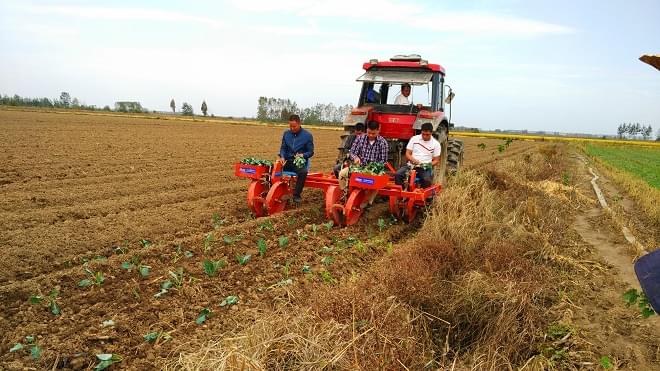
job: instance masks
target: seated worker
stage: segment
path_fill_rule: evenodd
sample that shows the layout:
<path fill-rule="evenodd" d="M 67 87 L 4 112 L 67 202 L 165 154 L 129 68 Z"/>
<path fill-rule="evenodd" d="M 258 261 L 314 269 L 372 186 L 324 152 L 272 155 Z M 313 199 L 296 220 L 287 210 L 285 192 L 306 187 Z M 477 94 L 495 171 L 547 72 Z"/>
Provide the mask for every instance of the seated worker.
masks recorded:
<path fill-rule="evenodd" d="M 357 137 L 364 134 L 365 130 L 365 125 L 362 123 L 358 123 L 354 125 L 354 131 L 347 137 L 343 147 L 343 148 L 351 149 L 353 143 Z M 346 154 L 346 158 L 340 160 L 333 168 L 333 172 L 336 178 L 340 177 L 339 176 L 339 172 L 343 167 L 348 166 L 347 162 L 348 158 L 348 154 Z"/>
<path fill-rule="evenodd" d="M 376 92 L 373 88 L 369 88 L 367 92 L 366 103 L 380 103 L 381 96 L 380 93 Z"/>
<path fill-rule="evenodd" d="M 289 125 L 290 129 L 284 132 L 282 138 L 278 161 L 284 164 L 283 171 L 295 172 L 297 176 L 296 186 L 293 195 L 293 202 L 297 204 L 301 203 L 301 195 L 305 182 L 307 176 L 309 160 L 314 154 L 314 146 L 312 134 L 301 127 L 300 117 L 294 114 L 289 117 Z M 300 169 L 295 165 L 294 160 L 297 156 L 305 159 L 305 164 Z"/>
<path fill-rule="evenodd" d="M 431 168 L 424 170 L 418 166 L 431 163 L 433 167 L 438 164 L 440 160 L 441 150 L 441 145 L 432 135 L 433 131 L 433 127 L 431 123 L 424 123 L 421 127 L 421 134 L 413 136 L 409 141 L 406 147 L 406 158 L 409 162 L 397 170 L 395 177 L 395 183 L 399 185 L 403 186 L 404 181 L 406 174 L 410 167 L 417 168 L 417 173 L 421 176 L 422 182 L 421 187 L 425 188 L 429 186 L 433 183 L 433 173 Z"/>
<path fill-rule="evenodd" d="M 394 104 L 399 105 L 410 105 L 411 103 L 408 98 L 411 92 L 411 85 L 407 83 L 404 83 L 401 87 L 401 93 L 399 94 L 395 100 Z"/>
<path fill-rule="evenodd" d="M 387 163 L 389 147 L 387 142 L 383 137 L 379 135 L 379 124 L 375 121 L 370 121 L 367 125 L 366 135 L 362 135 L 356 138 L 352 145 L 351 149 L 349 153 L 350 159 L 354 164 L 361 165 L 365 165 L 373 162 L 382 163 Z M 348 186 L 349 176 L 349 166 L 342 169 L 339 173 L 339 186 L 342 191 L 346 190 Z M 378 192 L 373 192 L 369 199 L 369 204 L 372 204 Z"/>

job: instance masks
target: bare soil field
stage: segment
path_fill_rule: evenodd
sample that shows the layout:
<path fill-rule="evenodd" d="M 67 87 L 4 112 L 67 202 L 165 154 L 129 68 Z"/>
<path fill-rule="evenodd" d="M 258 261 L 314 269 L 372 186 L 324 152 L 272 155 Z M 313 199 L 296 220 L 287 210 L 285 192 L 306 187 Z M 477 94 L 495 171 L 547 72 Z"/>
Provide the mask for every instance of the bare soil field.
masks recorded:
<path fill-rule="evenodd" d="M 111 353 L 121 355 L 120 369 L 158 369 L 223 333 L 260 323 L 257 319 L 279 311 L 282 304 L 298 303 L 306 309 L 287 318 L 288 324 L 305 317 L 310 309 L 318 313 L 350 312 L 350 306 L 319 307 L 313 302 L 328 303 L 328 291 L 356 282 L 401 246 L 419 244 L 413 240 L 424 221 L 409 225 L 391 220 L 385 204 L 373 208 L 354 226 L 342 229 L 324 225 L 323 196 L 318 190 L 305 190 L 301 207 L 272 217 L 253 219 L 246 206 L 246 180 L 234 177 L 232 165 L 244 157 L 275 159 L 284 127 L 62 114 L 0 110 L 0 300 L 4 303 L 0 320 L 0 369 L 91 369 L 98 363 L 95 354 Z M 622 368 L 652 369 L 660 357 L 653 355 L 653 331 L 621 325 L 622 318 L 632 321 L 630 313 L 618 306 L 616 293 L 601 299 L 593 293 L 610 286 L 622 289 L 621 279 L 595 262 L 583 274 L 593 281 L 593 290 L 579 293 L 598 308 L 615 307 L 617 312 L 583 314 L 573 307 L 587 304 L 569 300 L 562 315 L 575 312 L 584 324 L 596 317 L 611 336 L 629 336 L 617 344 L 642 343 L 618 359 Z M 542 143 L 516 140 L 501 154 L 497 149 L 502 139 L 462 138 L 466 142 L 464 169 L 483 169 L 536 155 Z M 331 171 L 341 131 L 312 129 L 316 148 L 312 171 Z M 512 207 L 527 207 L 529 213 L 554 221 L 561 216 L 542 214 L 551 209 L 536 189 L 532 207 L 527 199 L 511 201 Z M 489 185 L 496 191 L 518 188 L 499 170 L 488 170 Z M 38 359 L 32 359 L 29 352 L 8 350 L 31 335 L 42 351 Z M 590 195 L 581 178 L 575 174 L 576 190 L 566 190 L 551 183 L 557 193 Z M 593 352 L 603 351 L 608 341 L 595 326 Z M 205 273 L 203 261 L 225 261 L 213 277 Z M 594 253 L 582 243 L 566 247 L 573 255 Z M 543 223 L 536 224 L 521 219 L 515 222 L 531 223 L 537 234 L 546 236 Z M 594 207 L 592 195 L 576 205 L 576 209 Z M 228 296 L 237 296 L 238 305 L 219 305 Z M 212 312 L 204 322 L 196 323 L 205 307 Z M 342 368 L 334 357 L 319 363 Z M 86 279 L 100 283 L 80 288 L 79 281 Z M 260 255 L 259 240 L 266 242 L 267 250 Z M 49 301 L 57 304 L 60 314 L 54 315 Z M 566 206 L 561 215 L 568 218 L 572 209 Z M 148 342 L 144 336 L 151 333 L 157 337 Z M 38 303 L 31 303 L 36 295 L 44 298 Z M 571 351 L 579 351 L 571 337 Z M 545 187 L 540 178 L 534 187 Z M 170 281 L 171 287 L 163 289 L 163 282 Z M 184 367 L 180 359 L 173 368 Z M 350 368 L 359 368 L 357 358 Z M 245 369 L 260 369 L 249 363 Z M 147 275 L 139 271 L 148 266 Z"/>

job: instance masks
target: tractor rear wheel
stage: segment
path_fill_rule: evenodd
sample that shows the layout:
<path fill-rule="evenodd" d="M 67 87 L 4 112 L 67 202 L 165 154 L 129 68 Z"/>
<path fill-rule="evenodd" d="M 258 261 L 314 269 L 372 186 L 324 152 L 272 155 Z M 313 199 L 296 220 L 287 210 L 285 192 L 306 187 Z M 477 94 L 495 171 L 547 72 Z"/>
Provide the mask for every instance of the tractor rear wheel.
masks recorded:
<path fill-rule="evenodd" d="M 447 167 L 448 173 L 453 174 L 457 172 L 462 164 L 463 160 L 464 148 L 464 144 L 462 140 L 450 139 L 448 142 Z"/>

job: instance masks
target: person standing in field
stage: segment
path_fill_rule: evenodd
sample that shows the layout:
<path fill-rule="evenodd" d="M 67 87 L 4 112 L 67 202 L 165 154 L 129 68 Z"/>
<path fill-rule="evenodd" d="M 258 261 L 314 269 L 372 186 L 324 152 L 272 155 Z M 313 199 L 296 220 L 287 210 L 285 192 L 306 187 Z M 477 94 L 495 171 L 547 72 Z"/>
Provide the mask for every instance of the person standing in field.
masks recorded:
<path fill-rule="evenodd" d="M 411 167 L 417 169 L 417 174 L 421 175 L 422 187 L 429 187 L 433 182 L 433 174 L 432 167 L 438 164 L 440 160 L 441 150 L 441 145 L 432 135 L 433 131 L 433 127 L 431 123 L 424 123 L 421 127 L 421 134 L 413 136 L 409 141 L 406 147 L 406 157 L 408 163 L 399 168 L 395 175 L 395 183 L 402 186 L 407 172 Z M 423 167 L 426 163 L 432 166 Z"/>
<path fill-rule="evenodd" d="M 293 202 L 297 204 L 301 203 L 301 197 L 308 171 L 309 164 L 309 160 L 314 154 L 314 146 L 312 134 L 301 127 L 301 121 L 299 115 L 293 114 L 289 117 L 289 129 L 283 133 L 281 146 L 280 148 L 278 161 L 283 164 L 283 170 L 297 173 L 297 179 L 295 189 L 293 195 Z M 296 165 L 294 159 L 299 158 L 304 159 L 304 163 L 300 167 Z"/>
<path fill-rule="evenodd" d="M 350 160 L 357 165 L 366 165 L 370 163 L 378 163 L 385 164 L 388 159 L 388 155 L 389 147 L 387 142 L 383 137 L 379 135 L 379 124 L 375 121 L 370 121 L 367 125 L 366 135 L 357 136 L 351 147 L 349 154 Z M 350 167 L 344 167 L 339 173 L 338 179 L 339 181 L 339 186 L 342 191 L 346 190 L 348 186 L 349 174 Z M 369 204 L 372 204 L 378 193 L 373 191 L 369 199 Z"/>

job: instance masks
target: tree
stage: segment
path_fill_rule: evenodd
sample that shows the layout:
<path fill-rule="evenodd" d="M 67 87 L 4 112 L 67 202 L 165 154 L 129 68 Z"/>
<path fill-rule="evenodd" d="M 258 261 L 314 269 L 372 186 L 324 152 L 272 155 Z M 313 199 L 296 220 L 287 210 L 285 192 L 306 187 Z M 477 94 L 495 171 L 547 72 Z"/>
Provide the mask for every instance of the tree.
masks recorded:
<path fill-rule="evenodd" d="M 656 136 L 656 141 L 660 141 L 660 130 L 659 128 Z"/>
<path fill-rule="evenodd" d="M 181 110 L 183 114 L 184 115 L 193 116 L 194 113 L 193 110 L 192 106 L 186 102 L 185 101 L 182 105 Z"/>
<path fill-rule="evenodd" d="M 170 104 L 171 110 L 172 108 L 173 113 L 175 113 L 176 105 L 175 106 L 175 101 L 172 97 Z"/>
<path fill-rule="evenodd" d="M 619 138 L 622 139 L 623 137 L 623 135 L 626 131 L 625 124 L 620 124 L 617 129 L 617 133 Z"/>
<path fill-rule="evenodd" d="M 204 116 L 207 116 L 207 105 L 205 101 L 206 100 L 204 100 L 201 106 L 201 111 L 202 111 Z"/>
<path fill-rule="evenodd" d="M 63 107 L 67 108 L 70 106 L 71 102 L 71 97 L 69 93 L 67 92 L 62 92 L 60 96 L 60 103 L 61 103 Z"/>
<path fill-rule="evenodd" d="M 642 135 L 645 141 L 651 137 L 653 130 L 650 124 L 646 127 L 643 127 L 642 131 Z"/>

